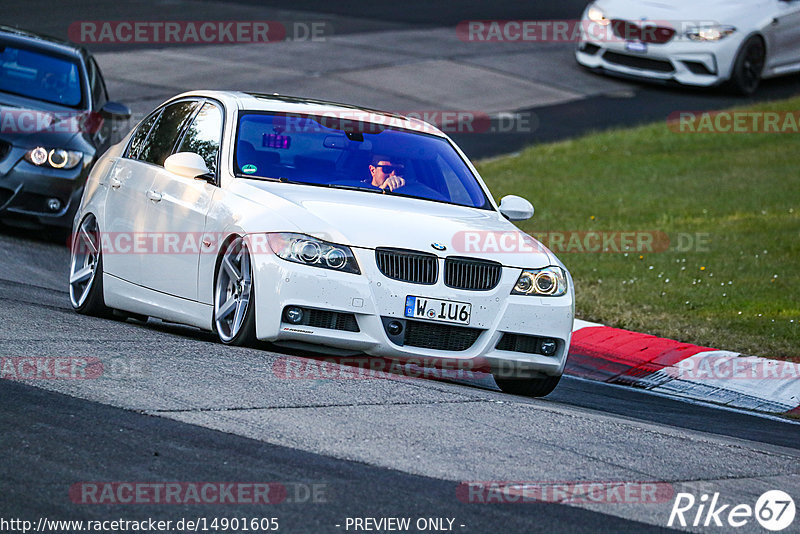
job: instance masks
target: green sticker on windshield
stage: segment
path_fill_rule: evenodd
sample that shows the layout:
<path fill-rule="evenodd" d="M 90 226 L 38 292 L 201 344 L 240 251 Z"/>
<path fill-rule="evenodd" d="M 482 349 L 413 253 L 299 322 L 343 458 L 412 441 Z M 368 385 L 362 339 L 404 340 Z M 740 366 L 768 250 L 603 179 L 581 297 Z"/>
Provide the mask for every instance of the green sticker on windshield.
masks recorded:
<path fill-rule="evenodd" d="M 256 172 L 257 171 L 257 167 L 255 165 L 249 164 L 248 165 L 244 165 L 242 168 L 242 172 L 246 174 L 252 174 Z"/>

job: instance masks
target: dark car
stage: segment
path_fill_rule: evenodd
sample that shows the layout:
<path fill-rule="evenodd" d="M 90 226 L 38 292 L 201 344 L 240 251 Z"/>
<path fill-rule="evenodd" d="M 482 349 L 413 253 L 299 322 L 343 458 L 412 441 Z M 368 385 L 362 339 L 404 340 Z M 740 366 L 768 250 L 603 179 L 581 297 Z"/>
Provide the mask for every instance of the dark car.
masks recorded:
<path fill-rule="evenodd" d="M 80 200 L 86 179 L 93 163 L 109 147 L 113 121 L 129 119 L 130 111 L 126 106 L 109 101 L 104 81 L 95 59 L 84 49 L 65 42 L 13 28 L 0 26 L 0 220 L 12 224 L 59 226 L 69 228 Z"/>

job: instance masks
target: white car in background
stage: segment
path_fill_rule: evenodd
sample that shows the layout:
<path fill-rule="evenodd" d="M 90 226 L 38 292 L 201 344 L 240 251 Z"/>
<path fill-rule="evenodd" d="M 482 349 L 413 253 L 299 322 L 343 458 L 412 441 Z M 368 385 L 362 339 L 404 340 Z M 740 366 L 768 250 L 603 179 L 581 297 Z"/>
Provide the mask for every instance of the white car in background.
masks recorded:
<path fill-rule="evenodd" d="M 342 355 L 360 353 L 397 360 L 456 361 L 461 369 L 487 368 L 504 391 L 535 396 L 550 394 L 562 376 L 571 339 L 574 311 L 574 290 L 568 270 L 550 251 L 508 222 L 531 218 L 534 207 L 521 197 L 506 196 L 498 208 L 473 165 L 445 134 L 425 123 L 400 116 L 313 100 L 229 92 L 190 92 L 162 104 L 95 164 L 75 220 L 69 287 L 72 305 L 79 313 L 105 315 L 114 310 L 140 317 L 153 317 L 214 331 L 224 344 L 245 345 L 260 339 L 284 346 Z M 394 191 L 374 185 L 377 169 L 394 179 Z"/>
<path fill-rule="evenodd" d="M 588 5 L 582 17 L 581 39 L 576 51 L 576 59 L 583 66 L 619 76 L 705 87 L 726 84 L 740 94 L 753 94 L 762 79 L 800 71 L 800 0 L 644 0 L 600 0 Z"/>

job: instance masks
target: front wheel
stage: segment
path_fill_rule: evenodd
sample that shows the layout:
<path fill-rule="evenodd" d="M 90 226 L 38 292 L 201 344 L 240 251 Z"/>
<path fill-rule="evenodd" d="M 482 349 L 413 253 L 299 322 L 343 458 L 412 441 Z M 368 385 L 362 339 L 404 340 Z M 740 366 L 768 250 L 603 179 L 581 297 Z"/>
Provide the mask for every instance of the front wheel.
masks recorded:
<path fill-rule="evenodd" d="M 735 61 L 733 71 L 729 83 L 731 88 L 735 93 L 746 96 L 753 94 L 759 86 L 762 74 L 765 64 L 766 52 L 764 44 L 761 38 L 755 36 L 750 38 L 743 44 Z"/>
<path fill-rule="evenodd" d="M 254 344 L 256 340 L 255 323 L 255 295 L 252 277 L 251 259 L 246 241 L 239 236 L 227 245 L 218 262 L 214 293 L 214 327 L 221 343 L 239 346 L 246 346 Z"/>
<path fill-rule="evenodd" d="M 519 379 L 499 378 L 495 375 L 495 381 L 500 389 L 505 393 L 516 395 L 534 397 L 543 397 L 551 393 L 557 386 L 561 378 L 560 374 L 559 376 L 547 376 L 529 379 Z"/>
<path fill-rule="evenodd" d="M 71 257 L 69 279 L 69 292 L 71 304 L 76 311 L 81 314 L 96 316 L 110 316 L 112 310 L 105 305 L 103 294 L 103 268 L 99 229 L 95 216 L 90 214 L 83 219 L 71 241 Z"/>

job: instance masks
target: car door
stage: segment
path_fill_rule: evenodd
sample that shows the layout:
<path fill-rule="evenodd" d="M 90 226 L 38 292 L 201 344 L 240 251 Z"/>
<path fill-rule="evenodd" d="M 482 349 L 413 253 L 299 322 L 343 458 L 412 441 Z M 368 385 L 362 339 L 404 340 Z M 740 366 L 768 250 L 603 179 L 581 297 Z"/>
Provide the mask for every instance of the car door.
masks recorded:
<path fill-rule="evenodd" d="M 144 226 L 145 210 L 147 206 L 145 195 L 153 181 L 154 177 L 147 167 L 140 164 L 138 158 L 143 148 L 147 145 L 150 132 L 164 109 L 159 108 L 141 122 L 132 135 L 126 150 L 105 179 L 105 183 L 108 188 L 101 225 L 103 236 L 103 266 L 105 272 L 130 282 L 137 282 L 139 278 L 141 260 L 139 255 L 133 253 L 135 236 L 141 233 Z"/>
<path fill-rule="evenodd" d="M 163 162 L 171 152 L 179 136 L 199 105 L 198 99 L 188 99 L 168 104 L 150 115 L 136 131 L 124 156 L 117 164 L 109 179 L 110 188 L 106 205 L 106 217 L 109 221 L 107 228 L 111 234 L 105 237 L 113 242 L 113 253 L 106 254 L 105 265 L 111 264 L 107 272 L 133 283 L 144 285 L 143 268 L 158 252 L 157 246 L 147 237 L 147 232 L 152 231 L 152 226 L 147 219 L 147 209 L 153 195 L 152 186 L 158 172 L 163 169 Z"/>
<path fill-rule="evenodd" d="M 146 214 L 146 231 L 157 233 L 161 239 L 161 252 L 150 256 L 143 266 L 144 285 L 153 289 L 185 299 L 197 300 L 198 284 L 197 273 L 200 254 L 212 252 L 202 236 L 208 211 L 217 188 L 217 173 L 219 165 L 219 149 L 222 135 L 223 113 L 221 105 L 207 100 L 202 105 L 172 152 L 193 152 L 202 156 L 213 177 L 210 181 L 179 176 L 162 168 L 156 173 Z"/>
<path fill-rule="evenodd" d="M 770 55 L 769 67 L 778 69 L 800 63 L 800 0 L 776 0 L 777 10 L 771 28 L 771 34 L 772 51 Z"/>

